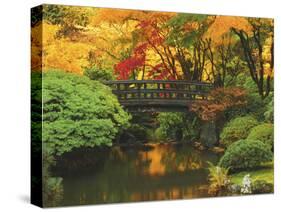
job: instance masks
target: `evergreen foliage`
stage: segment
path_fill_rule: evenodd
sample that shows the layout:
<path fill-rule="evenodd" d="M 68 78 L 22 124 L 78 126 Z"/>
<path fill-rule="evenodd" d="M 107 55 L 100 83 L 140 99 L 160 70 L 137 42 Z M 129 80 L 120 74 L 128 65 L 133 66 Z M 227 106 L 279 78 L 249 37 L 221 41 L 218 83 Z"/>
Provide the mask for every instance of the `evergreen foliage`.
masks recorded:
<path fill-rule="evenodd" d="M 223 129 L 220 135 L 220 142 L 227 147 L 238 140 L 247 138 L 248 135 L 250 131 L 250 129 L 258 125 L 258 122 L 254 117 L 250 116 L 246 116 L 242 117 L 238 117 L 233 119 L 229 122 L 226 125 Z"/>
<path fill-rule="evenodd" d="M 233 171 L 233 170 L 250 169 L 259 167 L 262 163 L 271 161 L 273 159 L 273 155 L 268 145 L 263 143 L 263 142 L 256 140 L 239 140 L 228 147 L 228 148 L 223 156 L 220 160 L 218 165 L 225 168 L 228 168 Z"/>
<path fill-rule="evenodd" d="M 96 81 L 90 80 L 86 77 L 59 71 L 49 71 L 43 74 L 43 142 L 53 149 L 56 155 L 71 151 L 73 148 L 84 147 L 91 147 L 103 145 L 111 146 L 113 140 L 121 128 L 127 128 L 130 117 L 120 106 L 116 97 L 111 92 L 109 88 Z"/>

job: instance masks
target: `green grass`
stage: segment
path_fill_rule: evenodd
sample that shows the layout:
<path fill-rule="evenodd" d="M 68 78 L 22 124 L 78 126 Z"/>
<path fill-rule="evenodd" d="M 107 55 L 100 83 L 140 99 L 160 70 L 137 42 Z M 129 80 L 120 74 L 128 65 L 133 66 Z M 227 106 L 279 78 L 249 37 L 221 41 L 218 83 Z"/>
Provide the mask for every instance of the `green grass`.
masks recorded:
<path fill-rule="evenodd" d="M 260 180 L 264 180 L 269 183 L 274 183 L 274 173 L 273 162 L 271 162 L 265 164 L 257 170 L 247 171 L 245 171 L 237 173 L 230 175 L 231 179 L 231 182 L 237 184 L 241 185 L 243 177 L 247 174 L 250 174 L 252 181 Z"/>

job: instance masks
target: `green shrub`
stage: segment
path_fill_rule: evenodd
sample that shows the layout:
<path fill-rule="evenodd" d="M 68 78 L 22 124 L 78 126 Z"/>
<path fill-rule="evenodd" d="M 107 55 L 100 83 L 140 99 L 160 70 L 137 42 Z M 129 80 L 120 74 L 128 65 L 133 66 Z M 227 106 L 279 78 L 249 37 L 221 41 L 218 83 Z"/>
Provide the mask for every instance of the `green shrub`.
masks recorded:
<path fill-rule="evenodd" d="M 273 193 L 274 189 L 274 185 L 271 183 L 266 182 L 268 181 L 262 180 L 257 180 L 253 182 L 252 189 L 252 193 L 256 194 Z"/>
<path fill-rule="evenodd" d="M 232 80 L 232 83 L 229 85 L 232 86 L 243 87 L 244 88 L 250 93 L 254 93 L 258 91 L 257 88 L 257 86 L 254 81 L 253 82 L 251 75 L 246 72 L 241 71 L 243 72 L 239 73 L 235 79 L 236 80 Z M 231 79 L 233 79 L 232 77 Z"/>
<path fill-rule="evenodd" d="M 258 93 L 259 92 L 255 92 L 253 93 L 249 93 L 247 98 L 248 100 L 247 106 L 246 106 L 248 114 L 250 114 L 256 118 L 258 120 L 262 122 L 265 121 L 265 114 L 270 108 L 273 109 L 273 104 L 271 108 L 270 103 L 273 99 L 273 97 L 272 93 L 268 94 L 270 95 L 264 99 L 262 99 Z M 269 113 L 268 115 L 270 115 Z"/>
<path fill-rule="evenodd" d="M 268 103 L 266 107 L 266 112 L 265 110 L 264 115 L 265 121 L 272 123 L 274 122 L 274 101 L 272 97 L 272 100 Z"/>
<path fill-rule="evenodd" d="M 114 79 L 112 70 L 106 70 L 98 68 L 94 66 L 95 67 L 89 68 L 84 70 L 84 75 L 88 77 L 92 80 L 103 81 L 112 80 Z"/>
<path fill-rule="evenodd" d="M 181 139 L 182 135 L 182 132 L 184 121 L 183 117 L 181 113 L 176 113 L 167 112 L 163 113 L 160 113 L 157 118 L 160 124 L 160 125 L 159 129 L 162 135 L 166 138 L 177 139 Z"/>
<path fill-rule="evenodd" d="M 43 74 L 43 118 L 44 122 L 43 127 L 43 141 L 49 147 L 54 150 L 54 154 L 60 154 L 68 152 L 77 147 L 90 147 L 102 145 L 111 145 L 113 140 L 121 128 L 127 128 L 130 117 L 121 107 L 116 97 L 112 94 L 110 89 L 97 81 L 90 80 L 86 77 L 74 74 L 67 73 L 60 71 L 49 71 Z"/>
<path fill-rule="evenodd" d="M 252 140 L 259 140 L 270 146 L 271 148 L 273 147 L 274 133 L 274 129 L 273 124 L 266 123 L 257 126 L 251 129 L 250 133 L 249 134 L 247 139 Z"/>
<path fill-rule="evenodd" d="M 165 137 L 162 133 L 161 129 L 159 128 L 157 128 L 154 132 L 154 140 L 160 140 L 160 141 L 165 139 Z"/>
<path fill-rule="evenodd" d="M 263 100 L 259 94 L 258 89 L 256 84 L 248 73 L 242 71 L 235 79 L 234 81 L 232 77 L 230 77 L 230 83 L 231 84 L 227 83 L 227 86 L 232 86 L 241 87 L 247 90 L 247 104 L 245 107 L 235 108 L 231 108 L 224 113 L 225 116 L 228 121 L 229 119 L 230 118 L 240 116 L 251 115 L 257 119 L 258 121 L 271 120 L 272 123 L 273 121 L 273 104 L 269 104 L 273 99 L 273 94 L 272 92 L 264 99 Z"/>
<path fill-rule="evenodd" d="M 42 76 L 41 72 L 37 72 L 33 71 L 31 75 L 31 137 L 32 155 L 37 157 L 41 157 L 42 141 Z"/>
<path fill-rule="evenodd" d="M 247 138 L 247 137 L 249 133 L 250 129 L 258 125 L 258 122 L 254 117 L 250 116 L 245 116 L 243 117 L 238 117 L 234 119 L 233 119 L 229 122 L 226 125 L 223 129 L 220 135 L 220 142 L 227 147 L 236 141 Z"/>
<path fill-rule="evenodd" d="M 257 167 L 261 165 L 261 163 L 271 161 L 273 157 L 273 155 L 268 145 L 267 145 L 260 141 L 256 140 L 241 140 L 236 142 L 229 146 L 225 153 L 222 157 L 219 162 L 219 166 L 227 168 L 230 168 L 231 170 L 242 169 L 246 169 L 253 168 Z"/>
<path fill-rule="evenodd" d="M 247 104 L 243 107 L 236 107 L 227 109 L 224 113 L 226 120 L 229 120 L 234 117 L 251 115 L 259 121 L 263 122 L 264 120 L 268 121 L 273 120 L 273 107 L 270 108 L 269 102 L 271 97 L 270 96 L 264 99 L 262 99 L 258 93 L 259 92 L 247 92 L 246 98 L 247 100 Z"/>
<path fill-rule="evenodd" d="M 158 120 L 160 126 L 158 131 L 158 135 L 161 135 L 161 137 L 169 139 L 184 140 L 193 140 L 199 136 L 200 128 L 198 122 L 199 124 L 198 118 L 192 114 L 190 114 L 187 117 L 185 113 L 177 112 L 179 113 L 171 112 L 161 112 L 157 117 L 157 122 Z"/>

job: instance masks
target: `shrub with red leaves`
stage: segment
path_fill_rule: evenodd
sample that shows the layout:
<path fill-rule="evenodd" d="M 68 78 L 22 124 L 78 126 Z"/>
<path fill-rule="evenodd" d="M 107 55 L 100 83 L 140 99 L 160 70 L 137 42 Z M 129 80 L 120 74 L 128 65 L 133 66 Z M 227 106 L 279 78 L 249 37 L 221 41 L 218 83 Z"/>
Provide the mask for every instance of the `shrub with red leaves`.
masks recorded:
<path fill-rule="evenodd" d="M 211 91 L 209 95 L 209 99 L 205 101 L 200 101 L 193 103 L 191 107 L 191 111 L 197 113 L 199 117 L 203 120 L 209 121 L 210 120 L 217 120 L 224 111 L 230 108 L 237 107 L 242 107 L 246 105 L 247 103 L 246 96 L 246 92 L 244 89 L 236 87 L 231 87 L 227 88 L 217 88 Z"/>

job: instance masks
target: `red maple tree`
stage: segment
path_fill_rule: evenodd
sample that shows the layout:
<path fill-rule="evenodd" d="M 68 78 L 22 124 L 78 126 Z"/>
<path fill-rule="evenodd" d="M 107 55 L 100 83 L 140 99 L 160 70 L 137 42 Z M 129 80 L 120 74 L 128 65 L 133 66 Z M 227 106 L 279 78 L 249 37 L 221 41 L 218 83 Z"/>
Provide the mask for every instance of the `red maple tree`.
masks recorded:
<path fill-rule="evenodd" d="M 167 79 L 172 80 L 176 79 L 175 75 L 171 69 L 166 63 L 162 57 L 161 62 L 155 65 L 150 64 L 146 59 L 146 53 L 148 50 L 152 50 L 156 52 L 161 57 L 160 49 L 165 45 L 164 43 L 165 39 L 161 32 L 156 19 L 152 20 L 144 20 L 139 23 L 136 28 L 140 33 L 144 40 L 141 44 L 136 46 L 131 56 L 115 65 L 115 74 L 117 75 L 117 79 L 124 80 L 129 79 L 133 75 L 134 80 L 135 78 L 137 69 L 143 72 L 143 79 L 144 77 L 144 73 L 147 69 L 147 77 L 151 79 L 158 79 L 156 80 Z"/>

